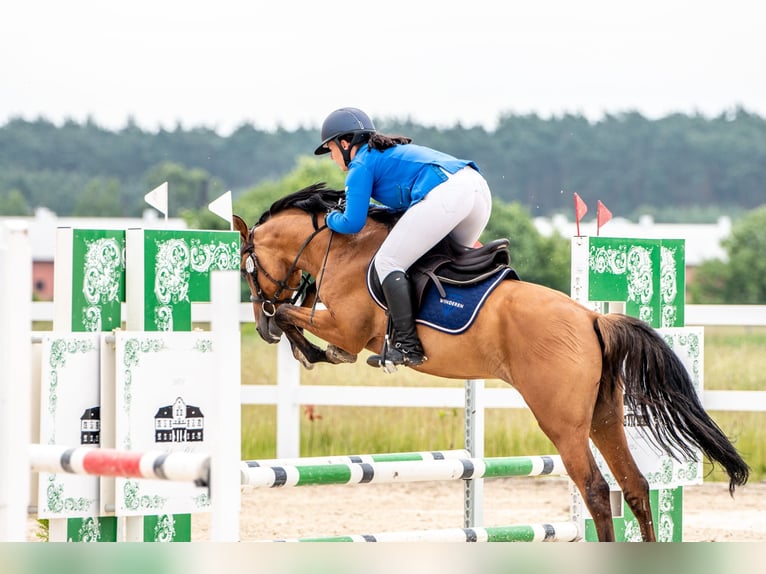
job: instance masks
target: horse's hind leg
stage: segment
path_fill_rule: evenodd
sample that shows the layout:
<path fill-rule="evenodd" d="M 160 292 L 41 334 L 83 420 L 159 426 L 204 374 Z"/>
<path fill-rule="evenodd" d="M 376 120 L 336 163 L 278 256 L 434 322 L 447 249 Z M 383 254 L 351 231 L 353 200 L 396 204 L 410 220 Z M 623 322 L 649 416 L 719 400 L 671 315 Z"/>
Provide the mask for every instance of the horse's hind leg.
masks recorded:
<path fill-rule="evenodd" d="M 598 540 L 602 542 L 610 542 L 615 540 L 609 487 L 598 467 L 591 451 L 587 439 L 574 441 L 567 439 L 560 441 L 554 441 L 570 478 L 576 485 L 584 499 L 595 526 Z"/>
<path fill-rule="evenodd" d="M 561 409 L 555 409 L 549 404 L 535 408 L 527 398 L 527 403 L 533 411 L 541 428 L 554 444 L 560 455 L 569 476 L 579 490 L 594 522 L 599 541 L 614 541 L 614 529 L 612 518 L 609 487 L 597 465 L 588 441 L 589 413 L 580 413 L 579 417 L 564 403 L 559 402 Z"/>
<path fill-rule="evenodd" d="M 623 410 L 622 395 L 615 395 L 619 390 L 613 392 L 606 390 L 602 389 L 597 400 L 591 427 L 591 438 L 607 463 L 622 491 L 626 502 L 637 520 L 644 541 L 651 542 L 656 540 L 650 504 L 648 482 L 640 471 L 628 446 L 623 424 Z"/>

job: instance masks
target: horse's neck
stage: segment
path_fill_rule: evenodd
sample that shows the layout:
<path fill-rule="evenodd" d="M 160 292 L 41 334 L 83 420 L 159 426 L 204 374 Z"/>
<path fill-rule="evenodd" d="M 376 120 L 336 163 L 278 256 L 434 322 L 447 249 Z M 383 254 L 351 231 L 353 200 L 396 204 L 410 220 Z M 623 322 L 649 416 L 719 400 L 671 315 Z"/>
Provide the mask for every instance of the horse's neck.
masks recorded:
<path fill-rule="evenodd" d="M 333 233 L 332 236 L 320 234 L 313 242 L 309 259 L 314 269 L 305 269 L 316 277 L 328 266 L 328 262 L 332 262 L 330 266 L 333 277 L 341 278 L 353 284 L 364 284 L 366 271 L 369 264 L 388 232 L 383 226 L 377 223 L 369 222 L 359 233 L 352 235 Z"/>

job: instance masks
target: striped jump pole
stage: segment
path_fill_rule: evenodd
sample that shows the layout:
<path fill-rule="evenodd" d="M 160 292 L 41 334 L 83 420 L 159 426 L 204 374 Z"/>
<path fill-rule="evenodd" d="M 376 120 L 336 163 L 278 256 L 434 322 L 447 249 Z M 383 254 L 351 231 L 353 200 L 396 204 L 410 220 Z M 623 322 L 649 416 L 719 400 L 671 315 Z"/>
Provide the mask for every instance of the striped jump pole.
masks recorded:
<path fill-rule="evenodd" d="M 284 539 L 277 540 L 273 542 L 572 542 L 581 538 L 577 524 L 573 522 L 562 522 L 478 528 L 459 528 L 435 530 L 395 532 L 388 533 L 353 535 L 310 538 Z"/>
<path fill-rule="evenodd" d="M 297 466 L 310 465 L 326 465 L 360 463 L 370 463 L 392 461 L 428 461 L 449 459 L 470 458 L 470 453 L 464 449 L 455 450 L 427 451 L 369 454 L 318 456 L 314 457 L 267 459 L 242 461 L 249 467 Z"/>
<path fill-rule="evenodd" d="M 257 487 L 272 487 L 341 484 L 386 483 L 492 478 L 519 476 L 564 475 L 565 471 L 559 455 L 453 459 L 426 461 L 394 461 L 371 463 L 350 463 L 342 464 L 257 467 L 241 465 L 242 484 Z"/>
<path fill-rule="evenodd" d="M 167 453 L 156 451 L 140 452 L 115 450 L 106 448 L 78 447 L 72 448 L 54 445 L 34 445 L 30 446 L 30 465 L 33 472 L 67 473 L 128 478 L 138 478 L 193 482 L 199 486 L 210 486 L 210 458 L 208 454 L 188 453 Z"/>

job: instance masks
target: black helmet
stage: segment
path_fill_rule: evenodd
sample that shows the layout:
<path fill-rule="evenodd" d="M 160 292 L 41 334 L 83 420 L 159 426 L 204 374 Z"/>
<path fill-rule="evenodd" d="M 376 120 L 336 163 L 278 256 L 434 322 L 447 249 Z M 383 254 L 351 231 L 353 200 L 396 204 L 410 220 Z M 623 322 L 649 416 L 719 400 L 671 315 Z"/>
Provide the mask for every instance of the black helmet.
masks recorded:
<path fill-rule="evenodd" d="M 368 115 L 360 109 L 351 107 L 347 107 L 336 110 L 329 114 L 322 125 L 321 134 L 322 142 L 315 150 L 315 155 L 320 155 L 330 152 L 326 145 L 328 142 L 334 139 L 347 134 L 361 135 L 374 133 L 376 129 L 372 121 Z"/>

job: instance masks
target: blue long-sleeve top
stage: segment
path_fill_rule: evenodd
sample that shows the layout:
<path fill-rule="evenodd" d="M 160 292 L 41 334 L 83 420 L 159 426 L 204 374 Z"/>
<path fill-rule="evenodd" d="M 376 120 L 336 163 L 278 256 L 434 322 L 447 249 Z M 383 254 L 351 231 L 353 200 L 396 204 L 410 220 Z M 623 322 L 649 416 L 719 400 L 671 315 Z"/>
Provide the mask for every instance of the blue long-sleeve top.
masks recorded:
<path fill-rule="evenodd" d="M 354 158 L 350 163 L 346 179 L 346 203 L 344 211 L 332 211 L 326 218 L 327 226 L 334 231 L 347 234 L 359 232 L 364 226 L 371 199 L 394 210 L 405 210 L 420 201 L 435 187 L 447 179 L 445 172 L 452 174 L 467 166 L 480 171 L 474 162 L 457 158 L 430 148 L 413 144 L 394 146 L 383 151 L 374 150 L 365 145 L 359 147 Z"/>

